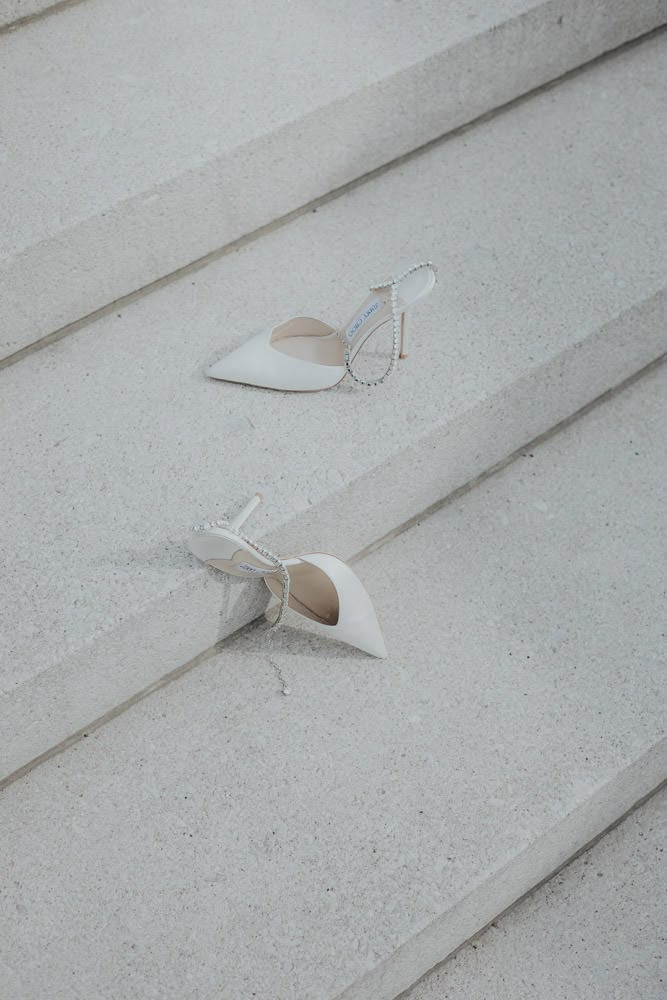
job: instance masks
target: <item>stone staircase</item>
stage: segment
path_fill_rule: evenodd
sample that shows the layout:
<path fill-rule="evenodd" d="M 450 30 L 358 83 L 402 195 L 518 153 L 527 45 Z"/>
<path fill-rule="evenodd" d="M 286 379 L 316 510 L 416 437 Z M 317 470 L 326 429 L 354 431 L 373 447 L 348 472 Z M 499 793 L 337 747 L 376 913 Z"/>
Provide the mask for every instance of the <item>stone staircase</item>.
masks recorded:
<path fill-rule="evenodd" d="M 218 653 L 46 761 L 2 792 L 0 967 L 5 995 L 15 1000 L 68 997 L 181 999 L 392 1000 L 655 789 L 665 775 L 666 754 L 660 696 L 664 683 L 664 572 L 655 554 L 664 545 L 666 366 L 662 366 L 358 562 L 357 570 L 373 596 L 391 654 L 384 662 L 319 638 L 296 621 L 270 636 L 253 624 L 226 642 Z M 292 691 L 284 698 L 276 667 Z"/>
<path fill-rule="evenodd" d="M 28 345 L 62 334 L 81 319 L 210 255 L 218 255 L 235 241 L 595 57 L 667 21 L 666 0 L 647 0 L 628 6 L 624 0 L 498 0 L 472 8 L 458 0 L 398 4 L 387 0 L 345 0 L 322 4 L 299 0 L 281 6 L 261 0 L 233 4 L 202 0 L 186 4 L 178 0 L 87 0 L 33 21 L 2 37 L 2 175 L 0 193 L 5 215 L 0 231 L 0 300 L 4 306 L 0 357 L 20 356 Z M 0 24 L 49 6 L 41 0 L 0 0 Z"/>
<path fill-rule="evenodd" d="M 498 2 L 473 15 L 461 4 L 338 4 L 335 11 L 299 2 L 267 16 L 267 5 L 163 4 L 84 0 L 1 32 L 3 203 L 10 216 L 0 238 L 0 283 L 3 305 L 0 484 L 3 625 L 0 648 L 0 786 L 8 926 L 0 934 L 0 996 L 199 997 L 391 1000 L 655 789 L 664 776 L 659 669 L 664 590 L 655 553 L 664 545 L 664 354 L 667 349 L 666 35 L 658 31 L 587 66 L 581 64 L 664 23 L 665 4 Z M 382 390 L 344 384 L 328 393 L 287 396 L 206 380 L 204 367 L 251 332 L 299 312 L 343 320 L 371 282 L 427 256 L 438 263 L 442 282 L 413 318 L 410 357 Z M 297 619 L 273 638 L 272 655 L 290 680 L 291 698 L 280 697 L 259 618 L 266 604 L 261 588 L 207 571 L 186 550 L 189 524 L 234 510 L 259 487 L 268 500 L 252 529 L 275 550 L 324 549 L 355 560 L 379 610 L 391 655 L 383 664 L 322 641 Z M 0 6 L 0 25 L 30 12 L 11 2 Z"/>
<path fill-rule="evenodd" d="M 490 1000 L 535 1000 L 536 996 L 559 1000 L 624 999 L 633 996 L 649 1000 L 660 1000 L 664 993 L 665 974 L 663 901 L 667 890 L 667 870 L 663 862 L 664 836 L 667 820 L 667 792 L 664 788 L 598 843 L 477 938 L 406 994 L 403 1000 Z"/>

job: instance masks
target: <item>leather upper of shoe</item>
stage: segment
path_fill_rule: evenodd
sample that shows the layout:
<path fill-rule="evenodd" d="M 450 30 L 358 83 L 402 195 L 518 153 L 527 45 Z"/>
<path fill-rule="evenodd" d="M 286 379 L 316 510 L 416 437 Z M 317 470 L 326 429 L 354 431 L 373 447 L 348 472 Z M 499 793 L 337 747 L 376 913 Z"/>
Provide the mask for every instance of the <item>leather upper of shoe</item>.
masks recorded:
<path fill-rule="evenodd" d="M 314 615 L 304 612 L 303 606 L 294 608 L 316 623 L 312 627 L 321 634 L 343 641 L 379 658 L 387 658 L 387 650 L 371 599 L 361 581 L 352 568 L 337 557 L 327 553 L 309 553 L 284 561 L 291 574 L 296 566 L 309 566 L 321 571 L 333 592 L 337 606 L 335 615 L 327 622 L 320 616 L 320 624 Z M 314 607 L 329 598 L 326 589 L 312 583 L 308 587 L 308 579 L 304 578 L 294 589 L 293 596 L 310 602 Z M 265 576 L 265 582 L 270 591 L 279 597 L 281 589 L 279 581 L 271 576 Z M 309 593 L 304 599 L 304 583 Z"/>
<path fill-rule="evenodd" d="M 371 287 L 369 295 L 348 322 L 337 333 L 334 327 L 312 317 L 296 317 L 288 320 L 267 333 L 257 334 L 209 368 L 206 374 L 212 378 L 273 389 L 293 391 L 314 391 L 334 387 L 348 372 L 357 381 L 367 385 L 375 385 L 385 381 L 394 368 L 404 339 L 402 312 L 430 292 L 436 281 L 435 268 L 429 261 L 414 265 L 398 277 Z M 351 367 L 351 359 L 360 350 L 367 338 L 387 322 L 392 322 L 393 343 L 390 365 L 380 378 L 368 380 L 358 376 Z"/>
<path fill-rule="evenodd" d="M 268 388 L 291 391 L 312 391 L 329 388 L 335 385 L 344 377 L 346 371 L 342 358 L 340 365 L 314 360 L 319 352 L 328 358 L 332 356 L 332 348 L 342 355 L 342 346 L 335 336 L 335 329 L 322 321 L 307 317 L 299 317 L 282 324 L 270 331 L 255 335 L 209 368 L 206 373 L 211 378 Z M 300 342 L 302 346 L 299 357 L 289 346 Z"/>

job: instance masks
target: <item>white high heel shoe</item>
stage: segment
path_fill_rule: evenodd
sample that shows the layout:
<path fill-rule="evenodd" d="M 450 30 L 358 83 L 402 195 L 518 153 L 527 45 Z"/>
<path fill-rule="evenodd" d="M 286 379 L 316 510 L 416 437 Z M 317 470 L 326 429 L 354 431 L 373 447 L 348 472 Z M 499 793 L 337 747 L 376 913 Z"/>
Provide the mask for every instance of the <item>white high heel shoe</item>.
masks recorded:
<path fill-rule="evenodd" d="M 370 293 L 347 324 L 338 329 L 312 317 L 298 317 L 287 320 L 267 333 L 258 334 L 209 368 L 206 374 L 212 378 L 262 387 L 292 391 L 313 391 L 334 387 L 348 374 L 358 383 L 369 386 L 383 383 L 393 371 L 399 358 L 406 358 L 405 311 L 428 294 L 436 284 L 436 269 L 429 261 L 414 265 L 400 276 L 370 287 Z M 369 379 L 359 376 L 352 367 L 352 360 L 373 333 L 390 320 L 393 328 L 392 353 L 387 369 L 379 378 Z"/>
<path fill-rule="evenodd" d="M 262 577 L 268 588 L 280 601 L 277 617 L 272 624 L 277 625 L 283 617 L 288 606 L 305 617 L 326 626 L 326 634 L 356 647 L 374 656 L 384 658 L 387 654 L 381 631 L 369 595 L 352 569 L 335 556 L 323 553 L 312 553 L 292 558 L 281 559 L 242 533 L 240 529 L 249 516 L 263 500 L 258 492 L 236 517 L 228 521 L 211 522 L 194 527 L 190 542 L 191 551 L 202 561 L 231 575 L 249 578 Z"/>

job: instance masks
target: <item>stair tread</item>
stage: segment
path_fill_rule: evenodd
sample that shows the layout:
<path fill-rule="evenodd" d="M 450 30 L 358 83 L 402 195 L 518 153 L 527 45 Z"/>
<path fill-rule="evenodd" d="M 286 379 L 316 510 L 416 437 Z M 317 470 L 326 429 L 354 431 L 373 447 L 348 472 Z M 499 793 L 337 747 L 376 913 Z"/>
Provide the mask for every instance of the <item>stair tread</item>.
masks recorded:
<path fill-rule="evenodd" d="M 4 164 L 0 202 L 12 208 L 0 231 L 0 289 L 6 302 L 0 354 L 5 355 L 174 270 L 437 135 L 436 124 L 444 131 L 657 24 L 660 0 L 649 0 L 631 15 L 618 0 L 609 0 L 578 29 L 578 5 L 570 0 L 565 7 L 532 0 L 500 0 L 471 9 L 459 0 L 422 0 L 416 5 L 387 4 L 385 0 L 317 5 L 301 0 L 279 8 L 263 0 L 238 5 L 149 0 L 139 7 L 130 0 L 88 0 L 4 36 L 1 41 Z M 452 54 L 451 81 L 438 62 Z M 552 23 L 556 34 L 545 52 L 543 39 Z M 511 24 L 511 39 L 497 30 Z M 541 59 L 529 44 L 534 34 Z"/>
<path fill-rule="evenodd" d="M 2 795 L 0 952 L 13 998 L 83 995 L 109 999 L 131 996 L 254 996 L 260 1000 L 390 1000 L 659 784 L 665 767 L 661 712 L 664 580 L 659 559 L 667 482 L 663 436 L 667 412 L 667 369 L 664 365 L 358 563 L 357 570 L 373 597 L 391 656 L 382 662 L 318 637 L 296 618 L 271 635 L 251 625 L 214 656 L 6 788 Z M 271 660 L 290 683 L 290 697 L 281 696 Z"/>
<path fill-rule="evenodd" d="M 604 997 L 608 1000 L 625 1000 L 630 996 L 640 996 L 646 1000 L 658 1000 L 663 994 L 664 976 L 660 952 L 664 934 L 664 900 L 667 889 L 667 869 L 662 858 L 667 817 L 667 790 L 658 793 L 583 855 L 518 906 L 407 994 L 404 1000 L 489 1000 L 523 1000 Z"/>
<path fill-rule="evenodd" d="M 236 589 L 198 564 L 185 548 L 188 524 L 232 511 L 259 487 L 268 497 L 251 530 L 285 553 L 302 544 L 350 557 L 655 358 L 665 346 L 665 176 L 663 166 L 666 41 L 658 38 L 440 146 L 224 258 L 3 371 L 1 466 L 13 472 L 0 483 L 4 575 L 1 728 L 4 747 L 17 746 L 21 763 L 64 737 L 219 640 L 262 610 L 252 584 Z M 380 390 L 363 390 L 347 381 L 331 392 L 287 395 L 214 382 L 202 374 L 208 361 L 269 322 L 305 312 L 341 321 L 363 296 L 365 284 L 428 254 L 441 265 L 441 285 L 415 312 L 409 359 Z"/>
<path fill-rule="evenodd" d="M 0 0 L 0 27 L 6 26 L 12 24 L 22 18 L 34 15 L 50 7 L 55 0 Z"/>
<path fill-rule="evenodd" d="M 177 0 L 150 0 L 138 7 L 132 0 L 90 0 L 5 39 L 7 72 L 22 84 L 9 121 L 5 123 L 14 171 L 5 178 L 18 201 L 15 216 L 19 232 L 6 228 L 0 235 L 0 256 L 19 251 L 54 230 L 83 220 L 134 193 L 140 193 L 264 133 L 301 116 L 366 83 L 431 55 L 441 44 L 440 32 L 431 30 L 434 19 L 453 42 L 471 31 L 465 3 L 424 0 L 420 18 L 405 10 L 402 17 L 383 18 L 384 0 L 342 1 L 336 19 L 304 0 L 271 10 L 271 31 L 260 30 L 270 13 L 265 1 L 237 6 L 195 2 L 186 8 Z M 501 0 L 500 16 L 527 8 L 527 0 Z M 493 25 L 496 11 L 479 15 Z M 247 50 L 248 37 L 256 43 L 251 59 Z M 406 19 L 413 28 L 406 46 Z M 96 87 L 82 85 L 95 78 Z M 45 48 L 53 58 L 44 60 Z"/>

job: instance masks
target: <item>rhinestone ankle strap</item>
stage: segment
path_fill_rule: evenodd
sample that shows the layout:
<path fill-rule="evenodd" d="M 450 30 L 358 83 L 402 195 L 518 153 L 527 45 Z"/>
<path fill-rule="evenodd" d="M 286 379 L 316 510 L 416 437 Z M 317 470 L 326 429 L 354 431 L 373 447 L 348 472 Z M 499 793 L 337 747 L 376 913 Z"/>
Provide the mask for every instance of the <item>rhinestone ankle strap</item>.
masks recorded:
<path fill-rule="evenodd" d="M 429 268 L 437 275 L 436 267 L 429 260 L 414 265 L 399 276 L 377 284 L 370 286 L 370 291 L 378 291 L 386 288 L 390 289 L 392 321 L 392 349 L 389 364 L 383 375 L 376 379 L 364 379 L 353 370 L 351 362 L 351 349 L 344 336 L 340 330 L 337 334 L 345 346 L 344 362 L 347 372 L 357 383 L 367 386 L 374 386 L 384 383 L 394 371 L 399 357 L 401 328 L 401 313 L 398 307 L 398 288 L 402 281 L 413 273 L 425 268 Z"/>

